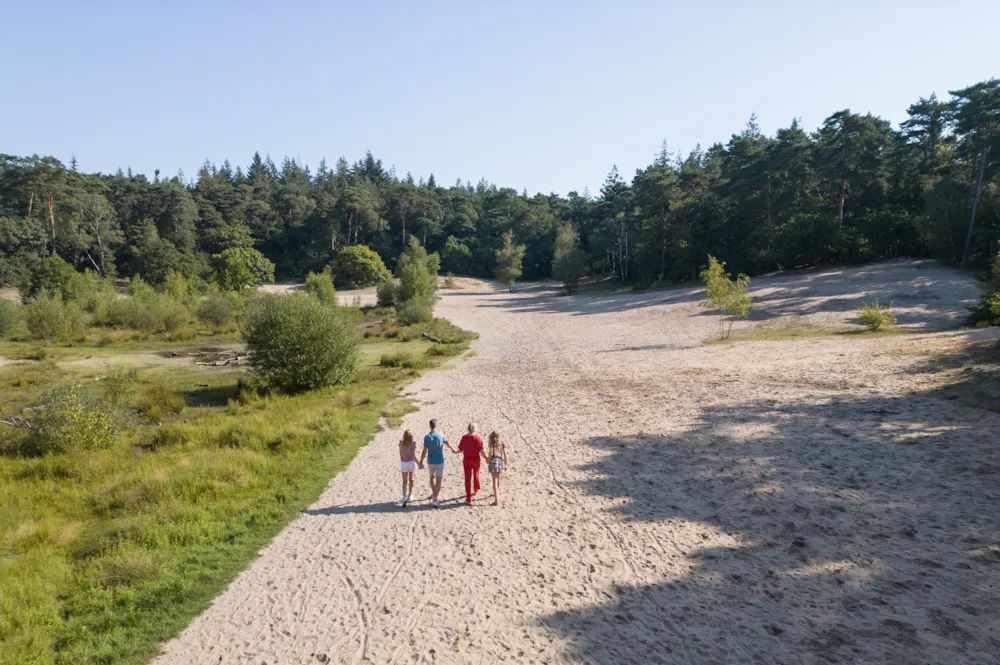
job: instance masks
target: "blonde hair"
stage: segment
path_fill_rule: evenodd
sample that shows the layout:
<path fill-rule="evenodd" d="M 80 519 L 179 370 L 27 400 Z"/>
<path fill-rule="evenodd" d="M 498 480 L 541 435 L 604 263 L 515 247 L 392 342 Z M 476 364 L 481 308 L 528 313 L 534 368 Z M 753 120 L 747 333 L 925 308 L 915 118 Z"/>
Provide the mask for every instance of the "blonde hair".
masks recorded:
<path fill-rule="evenodd" d="M 403 438 L 399 445 L 406 447 L 410 447 L 415 445 L 414 435 L 411 430 L 406 430 L 403 434 Z"/>
<path fill-rule="evenodd" d="M 502 448 L 501 437 L 499 433 L 493 430 L 489 436 L 489 450 L 488 457 L 502 456 Z"/>

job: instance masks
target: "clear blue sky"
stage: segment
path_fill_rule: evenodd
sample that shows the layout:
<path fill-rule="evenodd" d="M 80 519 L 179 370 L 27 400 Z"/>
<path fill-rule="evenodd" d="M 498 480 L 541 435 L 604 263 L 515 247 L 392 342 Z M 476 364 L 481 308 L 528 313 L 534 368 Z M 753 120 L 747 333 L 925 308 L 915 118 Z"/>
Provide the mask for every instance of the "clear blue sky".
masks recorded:
<path fill-rule="evenodd" d="M 7 57 L 0 74 L 0 153 L 53 155 L 67 162 L 75 154 L 82 170 L 108 172 L 131 166 L 135 172 L 194 175 L 204 159 L 246 166 L 254 151 L 297 158 L 314 168 L 324 155 L 331 165 L 341 154 L 353 162 L 369 150 L 400 174 L 435 175 L 440 185 L 483 177 L 500 185 L 562 194 L 588 186 L 595 195 L 613 163 L 626 178 L 650 161 L 664 138 L 672 151 L 727 140 L 754 112 L 768 134 L 799 116 L 810 131 L 835 110 L 871 111 L 897 124 L 916 99 L 1000 75 L 1000 1 L 833 2 L 510 2 L 506 3 L 446 2 L 61 2 L 0 0 L 0 30 Z"/>

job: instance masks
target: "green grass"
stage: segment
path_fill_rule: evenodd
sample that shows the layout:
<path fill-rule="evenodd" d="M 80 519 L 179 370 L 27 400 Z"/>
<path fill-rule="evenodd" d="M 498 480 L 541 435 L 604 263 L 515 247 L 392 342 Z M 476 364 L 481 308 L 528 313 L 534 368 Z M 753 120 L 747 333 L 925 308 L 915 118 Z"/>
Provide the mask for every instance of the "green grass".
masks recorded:
<path fill-rule="evenodd" d="M 446 358 L 428 353 L 435 344 L 419 335 L 426 331 L 455 349 L 465 350 L 473 336 L 439 319 L 425 325 L 403 328 L 392 326 L 394 337 L 377 336 L 366 340 L 362 364 L 352 384 L 300 394 L 260 396 L 242 386 L 243 369 L 234 367 L 208 368 L 180 362 L 143 368 L 130 402 L 131 421 L 111 449 L 69 452 L 40 457 L 24 457 L 18 452 L 26 431 L 0 425 L 0 665 L 140 664 L 197 615 L 282 527 L 319 496 L 331 477 L 347 466 L 359 448 L 369 441 L 383 417 L 394 426 L 415 406 L 397 397 L 402 386 L 418 375 L 419 369 L 380 365 L 381 356 L 397 352 L 424 367 L 438 367 Z M 98 347 L 47 347 L 46 360 L 0 366 L 0 416 L 21 415 L 50 388 L 73 381 L 88 391 L 98 391 L 108 368 L 69 364 L 79 349 L 108 356 L 181 346 L 161 340 L 127 340 Z M 189 345 L 193 348 L 219 342 L 199 337 Z M 5 342 L 0 351 L 4 355 L 20 343 Z"/>
<path fill-rule="evenodd" d="M 713 344 L 724 344 L 742 342 L 781 341 L 810 338 L 844 336 L 879 337 L 897 334 L 909 334 L 915 331 L 904 328 L 894 327 L 873 331 L 858 327 L 844 327 L 830 328 L 811 323 L 803 316 L 790 316 L 753 324 L 737 323 L 728 338 L 720 339 L 715 334 L 709 342 Z"/>

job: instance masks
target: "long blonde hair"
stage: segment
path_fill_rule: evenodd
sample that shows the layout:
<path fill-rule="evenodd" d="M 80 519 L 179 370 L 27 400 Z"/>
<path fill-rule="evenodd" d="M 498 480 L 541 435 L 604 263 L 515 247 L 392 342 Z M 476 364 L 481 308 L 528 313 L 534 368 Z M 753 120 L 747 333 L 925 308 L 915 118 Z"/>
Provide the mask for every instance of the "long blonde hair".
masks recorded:
<path fill-rule="evenodd" d="M 488 456 L 491 458 L 495 456 L 502 456 L 502 449 L 501 437 L 499 433 L 493 430 L 489 436 L 489 451 Z"/>
<path fill-rule="evenodd" d="M 415 442 L 413 433 L 409 430 L 404 431 L 402 440 L 399 444 L 403 447 L 411 447 L 415 446 Z"/>

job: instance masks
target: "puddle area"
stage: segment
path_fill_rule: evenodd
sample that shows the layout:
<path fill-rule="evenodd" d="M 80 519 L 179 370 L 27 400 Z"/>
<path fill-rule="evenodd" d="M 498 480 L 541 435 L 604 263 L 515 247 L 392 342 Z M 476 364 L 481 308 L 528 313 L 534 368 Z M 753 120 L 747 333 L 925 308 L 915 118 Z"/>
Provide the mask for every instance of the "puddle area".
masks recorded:
<path fill-rule="evenodd" d="M 243 362 L 246 356 L 241 353 L 243 349 L 216 347 L 201 347 L 192 349 L 168 350 L 156 352 L 158 356 L 165 358 L 189 359 L 198 364 L 218 365 Z"/>

